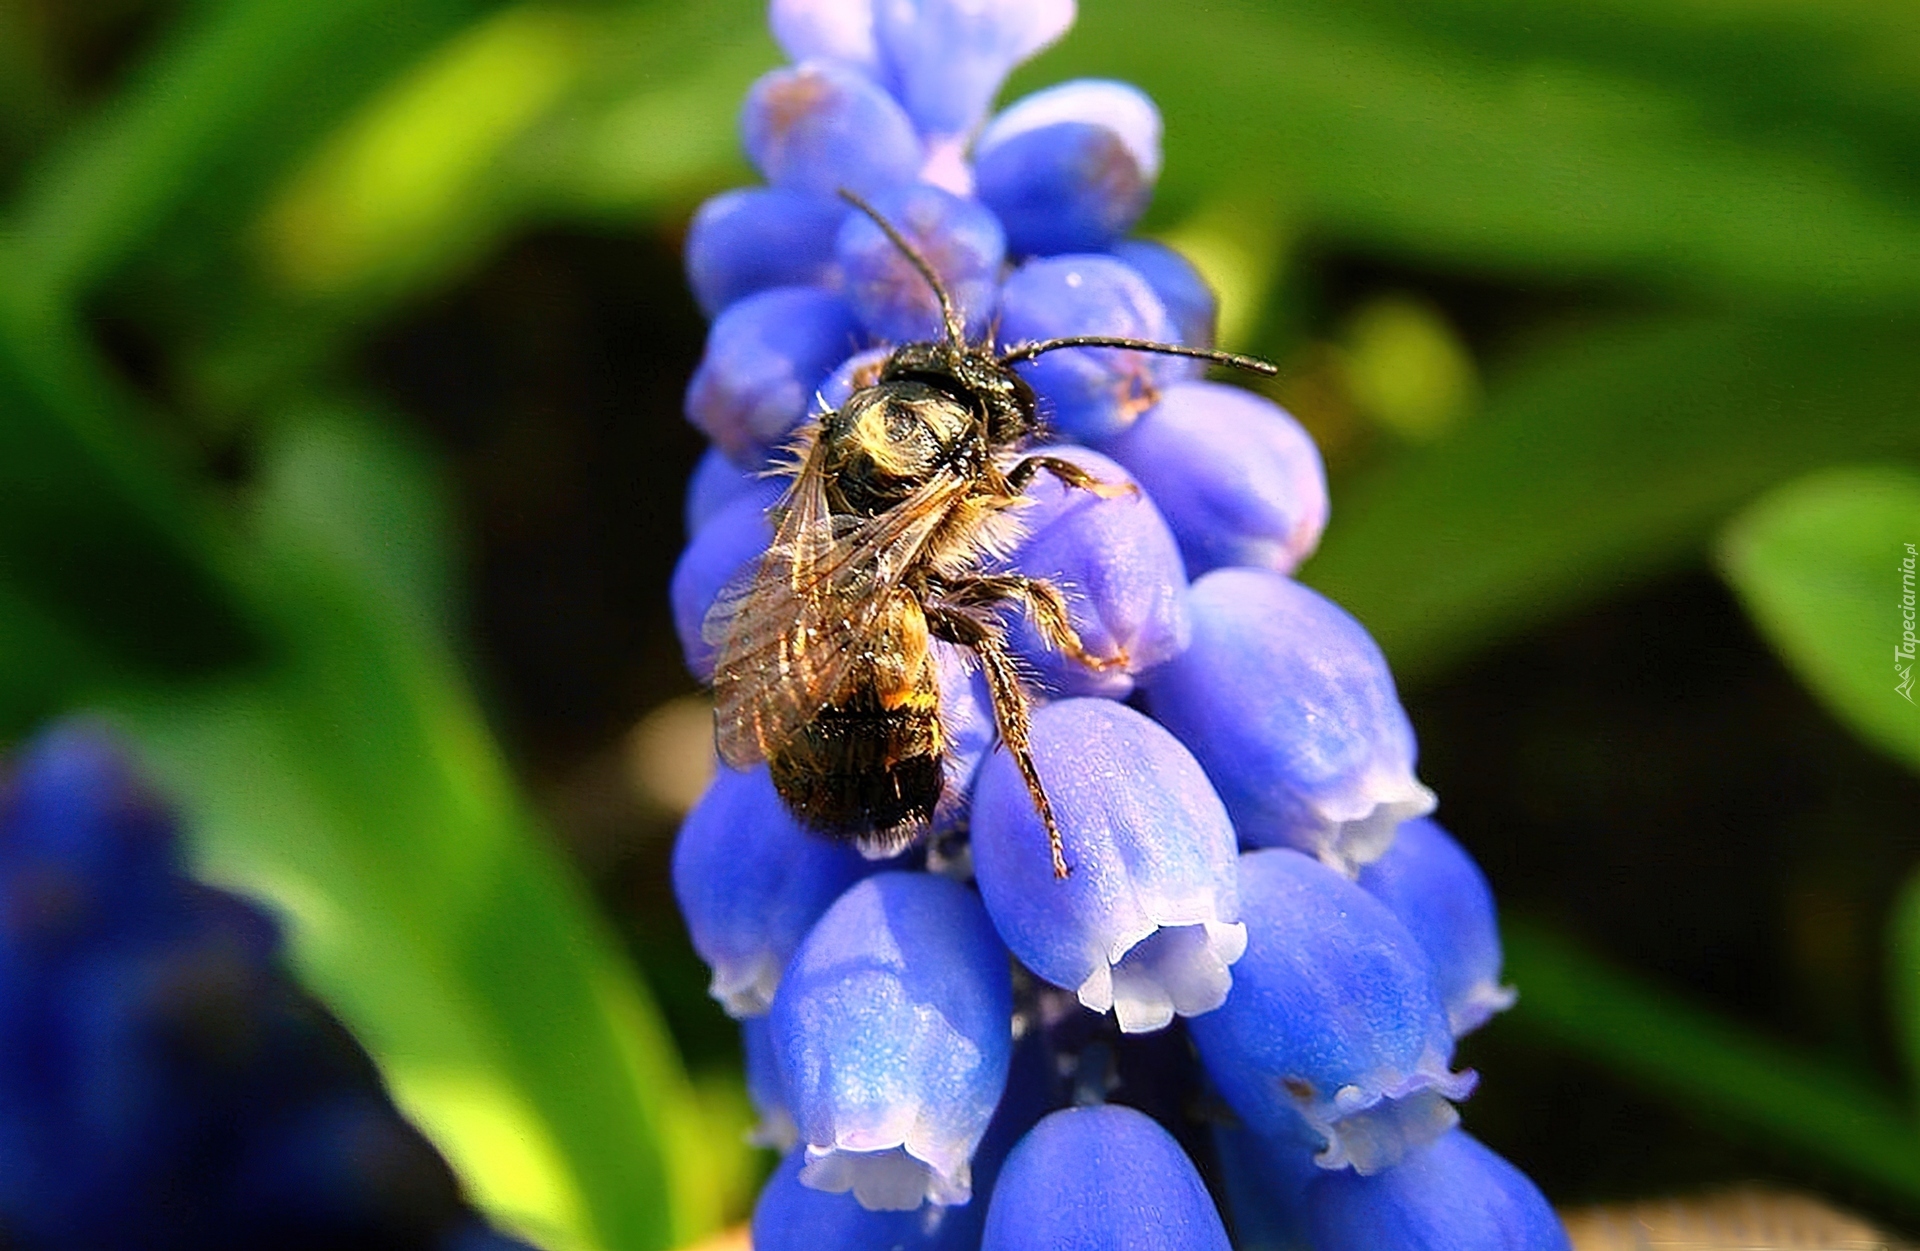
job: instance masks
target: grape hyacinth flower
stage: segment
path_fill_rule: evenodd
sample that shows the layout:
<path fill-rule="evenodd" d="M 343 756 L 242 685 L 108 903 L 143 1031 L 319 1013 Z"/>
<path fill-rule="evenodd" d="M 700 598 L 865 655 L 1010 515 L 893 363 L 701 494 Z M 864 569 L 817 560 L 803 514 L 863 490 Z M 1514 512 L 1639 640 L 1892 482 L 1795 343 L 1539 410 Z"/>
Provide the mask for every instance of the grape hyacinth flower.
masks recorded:
<path fill-rule="evenodd" d="M 191 1251 L 358 1246 L 429 1251 L 529 1251 L 525 1244 L 489 1229 L 467 1202 L 446 1162 L 391 1103 L 371 1060 L 337 1021 L 295 985 L 285 969 L 279 929 L 271 917 L 239 897 L 203 885 L 183 872 L 173 819 L 98 729 L 75 725 L 51 731 L 25 750 L 0 790 L 0 1245 L 38 1251 Z"/>
<path fill-rule="evenodd" d="M 1029 745 L 1071 872 L 1050 872 L 1047 829 L 971 650 L 933 642 L 945 789 L 933 818 L 893 860 L 866 868 L 783 809 L 764 772 L 723 773 L 682 829 L 674 882 L 722 1003 L 741 1019 L 761 1137 L 787 1152 L 754 1213 L 755 1245 L 777 1248 L 1227 1248 L 1229 1227 L 1256 1243 L 1334 1251 L 1362 1245 L 1464 1250 L 1510 1214 L 1504 1247 L 1562 1251 L 1565 1237 L 1527 1179 L 1456 1128 L 1475 1075 L 1452 1067 L 1454 1039 L 1507 1004 L 1489 893 L 1465 851 L 1425 821 L 1436 800 L 1415 774 L 1416 742 L 1383 657 L 1357 621 L 1289 576 L 1310 556 L 1329 515 L 1324 469 L 1306 432 L 1262 394 L 1203 379 L 1197 360 L 1090 345 L 1016 359 L 1047 427 L 1033 447 L 1096 478 L 1096 491 L 1037 474 L 1008 524 L 948 560 L 972 573 L 1047 582 L 1096 667 L 1066 655 L 1044 623 L 1008 612 L 1000 622 L 1032 703 Z M 1071 0 L 771 0 L 770 26 L 792 61 L 754 86 L 741 117 L 745 148 L 767 185 L 723 194 L 697 213 L 686 250 L 690 281 L 713 322 L 686 415 L 715 442 L 689 491 L 689 545 L 673 578 L 674 615 L 691 670 L 712 676 L 715 615 L 791 513 L 789 448 L 807 445 L 813 422 L 878 383 L 894 349 L 943 339 L 942 303 L 908 247 L 948 292 L 970 347 L 1000 354 L 1058 336 L 1111 336 L 1211 348 L 1216 303 L 1194 267 L 1162 244 L 1132 237 L 1164 160 L 1158 110 L 1134 87 L 1100 80 L 1065 83 L 992 111 L 1003 77 L 1072 24 Z M 899 554 L 864 576 L 894 586 Z"/>

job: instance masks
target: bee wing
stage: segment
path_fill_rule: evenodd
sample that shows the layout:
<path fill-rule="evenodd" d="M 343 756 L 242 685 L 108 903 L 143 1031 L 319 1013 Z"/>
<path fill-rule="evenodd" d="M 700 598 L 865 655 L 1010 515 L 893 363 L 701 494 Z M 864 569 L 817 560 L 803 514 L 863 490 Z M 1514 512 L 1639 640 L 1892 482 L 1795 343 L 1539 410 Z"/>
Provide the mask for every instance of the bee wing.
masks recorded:
<path fill-rule="evenodd" d="M 774 541 L 755 568 L 723 589 L 702 625 L 703 636 L 717 647 L 714 680 L 717 748 L 723 760 L 739 769 L 765 759 L 812 720 L 845 682 L 868 647 L 890 597 L 967 485 L 957 474 L 941 475 L 905 502 L 868 521 L 833 516 L 826 503 L 823 458 L 817 438 L 806 449 L 794 482 L 783 499 Z"/>

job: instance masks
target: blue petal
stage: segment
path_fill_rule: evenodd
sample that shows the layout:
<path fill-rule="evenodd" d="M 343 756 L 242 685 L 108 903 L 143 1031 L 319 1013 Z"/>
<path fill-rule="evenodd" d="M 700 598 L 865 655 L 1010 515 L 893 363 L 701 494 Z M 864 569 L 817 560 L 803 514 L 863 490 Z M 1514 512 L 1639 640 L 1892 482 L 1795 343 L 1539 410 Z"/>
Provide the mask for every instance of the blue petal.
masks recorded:
<path fill-rule="evenodd" d="M 793 819 L 775 790 L 765 765 L 746 772 L 723 768 L 683 823 L 674 846 L 672 868 L 674 890 L 697 952 L 712 970 L 711 994 L 732 1016 L 747 1017 L 766 1012 L 786 964 L 808 931 L 839 895 L 866 872 L 866 863 L 853 848 L 804 831 Z"/>
<path fill-rule="evenodd" d="M 1178 1248 L 1182 1251 L 1230 1251 L 1221 1219 L 1196 1169 L 1172 1137 L 1151 1118 L 1130 1108 L 1115 1105 L 1064 1110 L 1046 1117 L 1014 1148 L 995 1186 L 980 1251 L 1139 1251 L 1143 1248 Z"/>
<path fill-rule="evenodd" d="M 688 484 L 684 513 L 686 532 L 690 538 L 702 530 L 711 519 L 736 500 L 749 496 L 759 499 L 763 510 L 778 501 L 786 485 L 785 480 L 738 467 L 717 448 L 709 447 L 697 464 Z"/>
<path fill-rule="evenodd" d="M 1524 1251 L 1571 1251 L 1567 1233 L 1541 1193 L 1521 1171 L 1457 1128 L 1386 1172 L 1368 1177 L 1345 1171 L 1320 1177 L 1308 1190 L 1306 1202 L 1313 1251 Z"/>
<path fill-rule="evenodd" d="M 836 198 L 772 188 L 746 188 L 723 193 L 705 202 L 691 220 L 685 245 L 685 260 L 690 284 L 702 310 L 711 317 L 746 295 L 781 286 L 838 287 L 839 279 L 833 244 L 849 206 Z"/>
<path fill-rule="evenodd" d="M 863 1207 L 908 1210 L 924 1203 L 963 1204 L 970 1196 L 970 1162 L 1005 1088 L 1011 1050 L 1011 986 L 1007 955 L 976 895 L 947 879 L 923 873 L 888 872 L 866 879 L 846 891 L 809 934 L 787 970 L 772 1008 L 772 1032 L 790 1105 L 807 1147 L 802 1181 L 821 1190 L 852 1191 Z"/>
<path fill-rule="evenodd" d="M 103 728 L 74 721 L 43 734 L 22 753 L 13 776 L 0 792 L 0 891 L 6 891 L 7 920 L 16 938 L 66 944 L 108 928 L 123 929 L 136 925 L 151 912 L 158 892 L 173 880 L 177 838 L 173 823 L 155 795 L 141 781 Z"/>
<path fill-rule="evenodd" d="M 1362 627 L 1331 601 L 1277 574 L 1261 570 L 1223 568 L 1193 583 L 1187 601 L 1194 628 L 1190 647 L 1144 678 L 1152 712 L 1195 753 L 1225 801 L 1244 846 L 1296 846 L 1348 872 L 1383 853 L 1400 822 L 1432 811 L 1435 797 L 1413 775 L 1415 740 L 1384 659 Z"/>
<path fill-rule="evenodd" d="M 1224 566 L 1254 566 L 1288 574 L 1315 549 L 1328 517 L 1328 495 L 1323 464 L 1311 437 L 1289 415 L 1264 398 L 1236 387 L 1207 382 L 1188 382 L 1167 388 L 1158 404 L 1104 447 L 1148 489 L 1177 536 L 1189 575 L 1195 577 Z"/>
<path fill-rule="evenodd" d="M 1307 1185 L 1326 1172 L 1314 1163 L 1314 1151 L 1301 1142 L 1264 1138 L 1235 1123 L 1215 1123 L 1212 1132 L 1223 1204 L 1233 1226 L 1236 1251 L 1298 1251 L 1305 1246 L 1304 1203 Z"/>
<path fill-rule="evenodd" d="M 1514 991 L 1500 984 L 1502 955 L 1492 893 L 1486 879 L 1467 852 L 1432 820 L 1422 819 L 1402 823 L 1387 854 L 1362 869 L 1357 882 L 1394 912 L 1419 942 L 1433 966 L 1436 983 L 1456 1037 L 1471 1031 L 1514 1003 Z"/>
<path fill-rule="evenodd" d="M 737 464 L 750 470 L 765 463 L 769 450 L 781 443 L 806 416 L 817 388 L 830 372 L 863 342 L 864 335 L 851 309 L 836 295 L 810 287 L 780 287 L 743 298 L 721 313 L 710 329 L 702 360 L 690 383 L 686 399 L 686 416 Z"/>
<path fill-rule="evenodd" d="M 1073 335 L 1100 335 L 1168 342 L 1176 329 L 1147 281 L 1110 255 L 1074 254 L 1031 260 L 1009 277 L 1002 289 L 1000 339 L 1010 346 Z M 1108 348 L 1070 348 L 1052 352 L 1018 368 L 1044 400 L 1043 413 L 1056 433 L 1073 440 L 1099 440 L 1123 430 L 1156 402 L 1164 386 L 1197 373 L 1193 362 L 1178 358 Z"/>
<path fill-rule="evenodd" d="M 1212 290 L 1198 270 L 1179 252 L 1155 241 L 1143 239 L 1125 239 L 1117 242 L 1110 249 L 1113 255 L 1133 269 L 1147 281 L 1161 301 L 1176 328 L 1176 342 L 1195 347 L 1212 347 L 1216 342 L 1217 300 Z"/>
<path fill-rule="evenodd" d="M 821 1191 L 802 1182 L 801 1173 L 807 1162 L 806 1150 L 791 1151 L 768 1181 L 754 1208 L 751 1239 L 754 1251 L 971 1251 L 978 1246 L 979 1220 L 973 1209 L 977 1205 L 955 1206 L 926 1205 L 907 1210 L 868 1210 L 852 1194 Z"/>
<path fill-rule="evenodd" d="M 1147 207 L 1160 162 L 1160 120 L 1148 97 L 1127 84 L 1085 79 L 1063 84 L 1019 101 L 993 120 L 974 146 L 976 193 L 1003 221 L 1011 250 L 1021 255 L 1105 250 L 1129 231 Z"/>
<path fill-rule="evenodd" d="M 877 81 L 882 80 L 880 57 L 875 38 L 872 0 L 770 0 L 769 23 L 776 40 L 793 62 L 820 59 L 838 61 L 861 70 Z"/>
<path fill-rule="evenodd" d="M 1473 1074 L 1449 1072 L 1453 1041 L 1426 959 L 1413 937 L 1384 905 L 1338 873 L 1296 851 L 1276 849 L 1243 854 L 1240 863 L 1241 911 L 1249 939 L 1224 1005 L 1189 1022 L 1192 1036 L 1213 1083 L 1249 1129 L 1268 1138 L 1321 1146 L 1318 1163 L 1378 1172 L 1458 1122 L 1448 1101 L 1471 1093 Z"/>
<path fill-rule="evenodd" d="M 962 317 L 969 341 L 981 338 L 995 304 L 1006 242 L 998 219 L 979 203 L 923 183 L 875 197 L 874 208 L 922 254 L 942 281 Z M 865 214 L 853 214 L 839 230 L 836 256 L 845 275 L 847 299 L 874 337 L 897 342 L 939 340 L 945 334 L 936 294 L 912 263 Z"/>
<path fill-rule="evenodd" d="M 749 157 L 773 186 L 830 197 L 845 188 L 870 197 L 913 180 L 925 155 L 908 115 L 877 83 L 858 71 L 831 61 L 812 61 L 767 73 L 750 89 L 741 117 L 743 141 Z"/>
<path fill-rule="evenodd" d="M 790 1151 L 798 1141 L 798 1130 L 789 1108 L 767 1017 L 762 1015 L 745 1018 L 740 1022 L 744 1060 L 744 1073 L 747 1092 L 758 1121 L 748 1136 L 751 1143 L 783 1153 Z"/>
<path fill-rule="evenodd" d="M 1197 763 L 1166 730 L 1129 708 L 1105 700 L 1071 700 L 1037 709 L 1031 733 L 1035 760 L 1062 834 L 1072 876 L 1056 881 L 1049 866 L 1047 834 L 1011 756 L 996 752 L 983 767 L 972 816 L 974 865 L 980 888 L 999 933 L 1025 966 L 1099 1013 L 1115 1009 L 1122 1031 L 1139 1032 L 1162 1028 L 1175 1016 L 1206 1012 L 1220 1005 L 1233 981 L 1229 968 L 1246 947 L 1246 930 L 1240 925 L 1234 835 L 1226 813 Z"/>
<path fill-rule="evenodd" d="M 735 578 L 749 574 L 772 541 L 772 525 L 760 496 L 750 493 L 721 508 L 694 537 L 680 557 L 670 581 L 670 600 L 676 629 L 688 669 L 702 683 L 712 679 L 716 646 L 703 637 L 702 626 L 721 589 Z"/>
<path fill-rule="evenodd" d="M 891 82 L 915 123 L 929 136 L 969 135 L 983 118 L 1006 75 L 1019 64 L 1059 38 L 1071 26 L 1075 13 L 1073 0 L 874 0 L 875 30 Z"/>
<path fill-rule="evenodd" d="M 1190 625 L 1185 605 L 1186 578 L 1175 538 L 1149 495 L 1136 491 L 1109 496 L 1066 486 L 1043 470 L 1026 491 L 1033 504 L 1017 516 L 1025 535 L 1007 563 L 1027 575 L 1051 582 L 1065 595 L 1072 624 L 1090 654 L 1121 663 L 1096 671 L 1052 648 L 1026 615 L 1014 615 L 1009 622 L 1009 639 L 1043 689 L 1051 693 L 1124 698 L 1132 691 L 1135 677 L 1177 655 L 1189 643 Z M 1077 463 L 1104 483 L 1118 488 L 1132 481 L 1119 464 L 1083 448 L 1058 445 L 1034 450 Z"/>

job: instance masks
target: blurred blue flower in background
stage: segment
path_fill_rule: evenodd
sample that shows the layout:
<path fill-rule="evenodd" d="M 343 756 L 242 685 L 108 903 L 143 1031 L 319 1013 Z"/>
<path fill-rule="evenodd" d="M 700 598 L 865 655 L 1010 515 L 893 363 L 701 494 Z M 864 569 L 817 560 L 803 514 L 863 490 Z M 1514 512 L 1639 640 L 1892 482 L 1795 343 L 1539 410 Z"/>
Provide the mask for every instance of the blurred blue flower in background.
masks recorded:
<path fill-rule="evenodd" d="M 28 745 L 0 792 L 0 1245 L 30 1251 L 205 1251 L 220 1248 L 368 1248 L 428 1251 L 526 1251 L 524 1244 L 486 1228 L 434 1147 L 395 1110 L 371 1061 L 338 1021 L 294 984 L 283 964 L 280 931 L 271 917 L 243 899 L 197 882 L 182 869 L 174 820 L 99 728 L 71 723 Z"/>
<path fill-rule="evenodd" d="M 1311 552 L 1328 517 L 1324 470 L 1305 431 L 1262 395 L 1202 381 L 1193 360 L 1105 348 L 1063 350 L 1020 365 L 1054 436 L 1091 445 L 1048 449 L 1134 491 L 1094 494 L 1042 481 L 996 568 L 1054 581 L 1090 651 L 1122 662 L 1096 674 L 1062 658 L 1023 623 L 1006 622 L 1035 689 L 1033 748 L 1074 872 L 1063 881 L 1048 872 L 1045 830 L 1007 752 L 949 769 L 940 818 L 922 844 L 851 887 L 847 864 L 779 809 L 764 771 L 723 773 L 682 830 L 674 884 L 723 1004 L 743 1022 L 763 1140 L 798 1140 L 764 1192 L 753 1226 L 759 1247 L 1226 1248 L 1228 1227 L 1318 1250 L 1477 1247 L 1495 1225 L 1509 1247 L 1554 1251 L 1566 1237 L 1532 1183 L 1453 1127 L 1475 1075 L 1451 1070 L 1453 1039 L 1507 1004 L 1490 896 L 1467 855 L 1423 818 L 1436 801 L 1414 775 L 1415 739 L 1379 650 L 1351 616 L 1285 576 Z M 834 207 L 837 190 L 860 192 L 914 245 L 953 294 L 971 336 L 1004 345 L 1088 333 L 1211 346 L 1214 300 L 1193 267 L 1161 244 L 1123 238 L 1143 213 L 1160 166 L 1160 117 L 1149 99 L 1125 83 L 1068 82 L 986 115 L 1006 72 L 1067 29 L 1072 6 L 944 0 L 774 0 L 771 25 L 796 66 L 770 72 L 751 91 L 741 121 L 747 152 L 771 186 L 722 194 L 697 214 L 686 252 L 691 282 L 714 323 L 686 408 L 738 474 L 703 463 L 692 542 L 675 577 L 675 614 L 690 668 L 705 677 L 713 658 L 700 627 L 720 587 L 754 566 L 771 533 L 767 499 L 748 485 L 809 420 L 873 381 L 890 345 L 940 336 L 935 292 L 869 219 Z M 943 713 L 978 730 L 980 699 L 964 666 L 942 663 Z"/>

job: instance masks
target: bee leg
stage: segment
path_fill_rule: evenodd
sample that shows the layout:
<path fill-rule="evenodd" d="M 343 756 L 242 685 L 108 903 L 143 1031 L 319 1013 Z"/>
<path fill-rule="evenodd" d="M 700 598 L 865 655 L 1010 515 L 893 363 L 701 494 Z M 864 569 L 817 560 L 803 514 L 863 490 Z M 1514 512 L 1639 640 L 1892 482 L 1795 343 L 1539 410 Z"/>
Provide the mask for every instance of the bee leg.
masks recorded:
<path fill-rule="evenodd" d="M 1072 624 L 1064 597 L 1056 585 L 1048 581 L 1016 574 L 988 574 L 964 578 L 950 583 L 946 600 L 970 606 L 985 607 L 1008 601 L 1018 601 L 1049 646 L 1097 673 L 1127 666 L 1129 658 L 1123 647 L 1110 657 L 1090 653 Z"/>
<path fill-rule="evenodd" d="M 1010 753 L 1047 832 L 1054 876 L 1064 880 L 1070 873 L 1058 824 L 1033 760 L 1030 741 L 1031 716 L 1027 695 L 1019 680 L 1014 658 L 993 626 L 963 609 L 935 605 L 928 608 L 929 629 L 935 636 L 971 650 L 980 658 L 999 735 Z"/>
<path fill-rule="evenodd" d="M 1101 480 L 1073 462 L 1060 457 L 1045 455 L 1024 457 L 1007 472 L 1006 479 L 1011 490 L 1016 494 L 1024 490 L 1038 472 L 1043 469 L 1050 473 L 1063 484 L 1071 488 L 1087 490 L 1101 498 L 1116 498 L 1139 493 L 1134 483 L 1109 483 Z"/>

